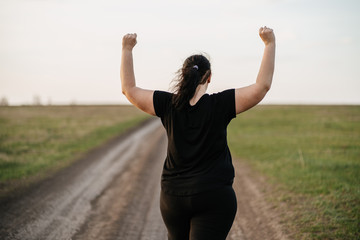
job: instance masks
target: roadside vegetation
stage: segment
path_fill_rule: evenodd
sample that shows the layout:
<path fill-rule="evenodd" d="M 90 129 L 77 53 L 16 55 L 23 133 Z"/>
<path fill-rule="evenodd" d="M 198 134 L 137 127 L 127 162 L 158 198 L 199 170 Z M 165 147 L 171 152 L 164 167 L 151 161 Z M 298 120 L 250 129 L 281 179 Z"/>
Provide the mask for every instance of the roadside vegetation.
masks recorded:
<path fill-rule="evenodd" d="M 228 130 L 228 137 L 231 150 L 235 157 L 247 162 L 255 169 L 266 176 L 275 188 L 267 200 L 282 213 L 282 222 L 291 239 L 360 239 L 360 125 L 360 106 L 274 106 L 260 105 L 238 116 L 231 123 Z"/>
<path fill-rule="evenodd" d="M 67 166 L 77 159 L 88 150 L 101 144 L 113 137 L 138 124 L 147 118 L 147 115 L 131 106 L 25 106 L 21 107 L 0 107 L 0 198 L 5 196 L 15 190 L 18 190 L 34 182 L 41 180 L 60 169 Z"/>

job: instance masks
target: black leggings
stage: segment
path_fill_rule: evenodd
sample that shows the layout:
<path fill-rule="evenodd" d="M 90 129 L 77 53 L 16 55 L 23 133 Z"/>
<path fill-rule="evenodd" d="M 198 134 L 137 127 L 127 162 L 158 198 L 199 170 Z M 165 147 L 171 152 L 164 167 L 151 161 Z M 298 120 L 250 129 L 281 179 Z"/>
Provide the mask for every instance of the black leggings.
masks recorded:
<path fill-rule="evenodd" d="M 235 192 L 231 186 L 227 186 L 190 196 L 174 196 L 161 192 L 160 207 L 162 216 L 168 231 L 168 240 L 225 240 L 232 225 L 234 220 L 237 208 L 237 202 Z"/>

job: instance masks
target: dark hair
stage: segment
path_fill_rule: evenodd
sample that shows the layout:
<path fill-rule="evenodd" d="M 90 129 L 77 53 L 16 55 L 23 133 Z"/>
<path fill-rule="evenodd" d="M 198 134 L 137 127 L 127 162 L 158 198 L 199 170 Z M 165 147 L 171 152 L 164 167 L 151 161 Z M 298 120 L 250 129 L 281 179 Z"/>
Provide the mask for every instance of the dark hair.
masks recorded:
<path fill-rule="evenodd" d="M 197 87 L 201 84 L 204 84 L 211 75 L 211 66 L 209 60 L 205 56 L 201 55 L 192 55 L 185 60 L 181 69 L 178 70 L 177 75 L 174 80 L 176 83 L 174 87 L 175 93 L 172 99 L 172 102 L 176 108 L 180 109 L 184 107 L 191 99 L 194 95 Z"/>

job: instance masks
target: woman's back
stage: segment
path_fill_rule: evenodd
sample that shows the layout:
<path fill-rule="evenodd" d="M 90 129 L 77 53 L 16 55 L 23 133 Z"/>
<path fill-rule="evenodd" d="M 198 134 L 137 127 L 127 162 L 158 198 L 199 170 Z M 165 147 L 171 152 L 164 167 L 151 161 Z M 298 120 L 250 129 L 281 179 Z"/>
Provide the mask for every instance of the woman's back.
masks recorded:
<path fill-rule="evenodd" d="M 235 117 L 235 97 L 234 88 L 220 93 L 209 95 L 205 93 L 193 107 L 189 104 L 180 109 L 176 108 L 172 103 L 172 99 L 174 95 L 166 92 L 158 91 L 154 91 L 154 106 L 156 114 L 160 117 L 168 136 L 168 152 L 163 171 L 162 184 L 164 191 L 176 195 L 188 195 L 208 190 L 219 186 L 232 184 L 232 180 L 234 176 L 234 172 L 231 160 L 231 156 L 227 145 L 226 134 L 226 128 L 231 119 Z"/>

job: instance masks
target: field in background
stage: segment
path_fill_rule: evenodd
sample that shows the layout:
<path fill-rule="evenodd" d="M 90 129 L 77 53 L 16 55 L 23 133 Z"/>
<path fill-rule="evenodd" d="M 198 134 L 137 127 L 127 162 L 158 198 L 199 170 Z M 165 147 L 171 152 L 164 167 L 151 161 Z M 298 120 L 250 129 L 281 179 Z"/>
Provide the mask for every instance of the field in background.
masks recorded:
<path fill-rule="evenodd" d="M 231 123 L 228 130 L 228 137 L 231 150 L 236 157 L 248 162 L 251 166 L 267 176 L 277 186 L 269 199 L 275 206 L 285 211 L 282 220 L 293 239 L 360 239 L 360 211 L 360 106 L 265 106 L 257 107 L 237 116 Z"/>
<path fill-rule="evenodd" d="M 92 148 L 99 145 L 110 138 L 123 132 L 127 129 L 145 120 L 148 116 L 135 108 L 131 106 L 41 106 L 37 107 L 31 106 L 25 107 L 0 107 L 0 197 L 4 196 L 16 188 L 22 187 L 31 183 L 42 179 L 48 175 L 68 165 L 87 151 Z"/>
<path fill-rule="evenodd" d="M 359 239 L 360 209 L 360 106 L 270 106 L 262 105 L 237 116 L 229 125 L 228 138 L 231 150 L 235 158 L 239 158 L 247 162 L 255 169 L 268 177 L 275 187 L 268 199 L 278 209 L 285 211 L 282 220 L 287 232 L 295 239 Z M 37 181 L 70 164 L 85 152 L 146 119 L 149 116 L 130 106 L 49 106 L 45 107 L 0 107 L 0 197 L 16 187 Z"/>

